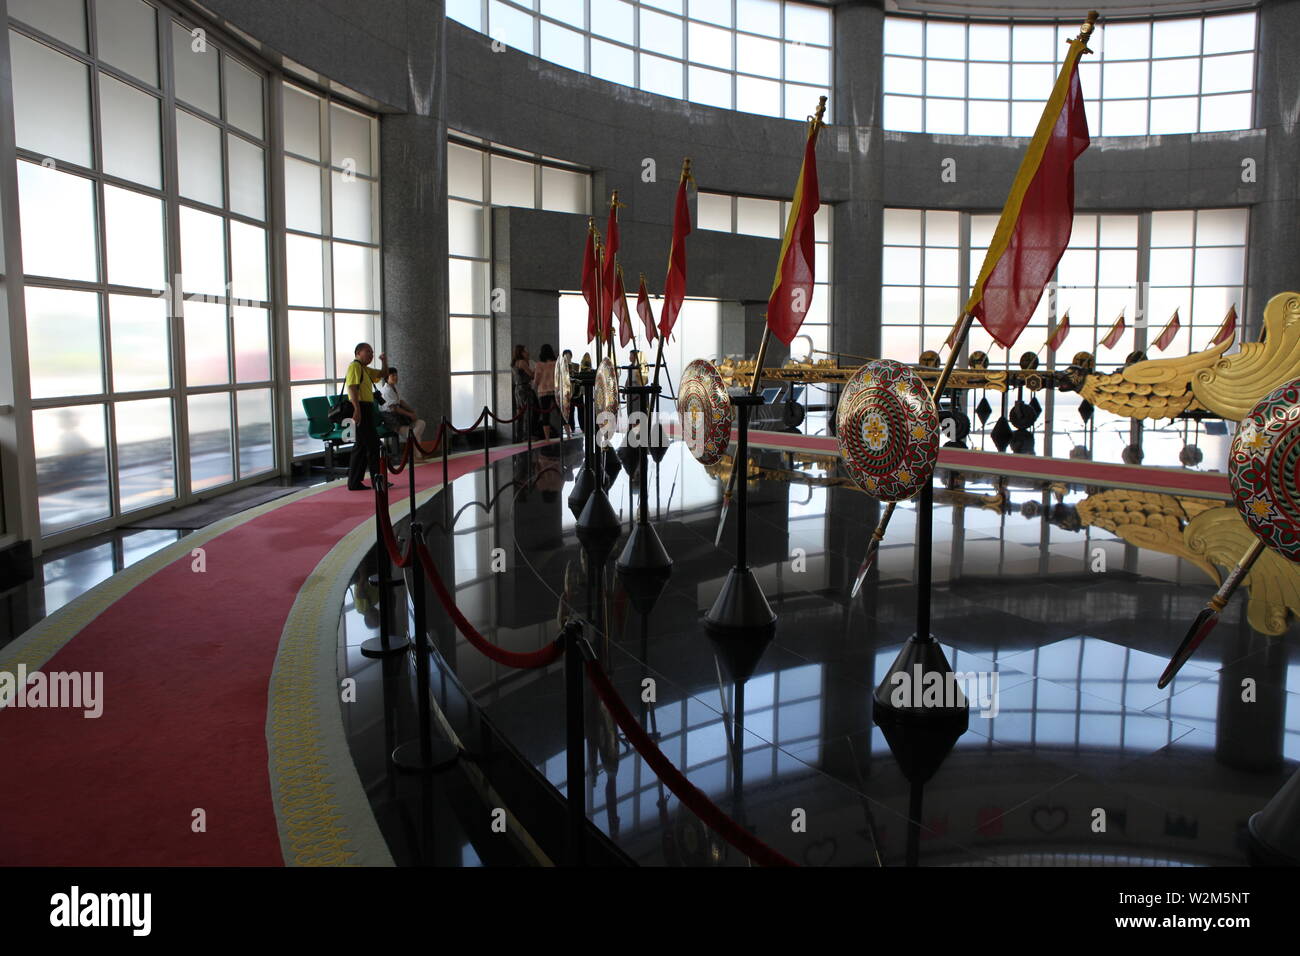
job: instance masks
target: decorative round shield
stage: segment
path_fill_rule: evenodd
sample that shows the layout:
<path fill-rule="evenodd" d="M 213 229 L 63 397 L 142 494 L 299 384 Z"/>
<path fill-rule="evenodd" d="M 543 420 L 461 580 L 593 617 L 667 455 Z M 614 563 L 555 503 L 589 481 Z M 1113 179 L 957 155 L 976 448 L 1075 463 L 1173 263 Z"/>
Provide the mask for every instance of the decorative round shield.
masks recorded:
<path fill-rule="evenodd" d="M 692 361 L 684 371 L 678 390 L 677 408 L 683 439 L 695 457 L 706 466 L 716 464 L 723 456 L 729 443 L 732 417 L 732 407 L 722 378 L 715 366 L 706 360 L 698 359 Z"/>
<path fill-rule="evenodd" d="M 594 389 L 594 409 L 597 415 L 603 412 L 613 415 L 617 415 L 619 402 L 618 393 L 618 376 L 617 369 L 609 357 L 605 357 L 601 362 L 598 368 Z"/>
<path fill-rule="evenodd" d="M 1241 423 L 1232 441 L 1229 458 L 1229 481 L 1236 504 L 1248 526 L 1265 544 L 1287 559 L 1300 562 L 1300 378 L 1280 387 L 1261 400 Z"/>
<path fill-rule="evenodd" d="M 841 454 L 852 477 L 863 490 L 883 501 L 890 502 L 912 498 L 931 479 L 937 458 L 939 432 L 938 413 L 926 387 L 912 370 L 898 362 L 881 359 L 861 367 L 846 387 L 838 406 L 837 423 Z"/>
<path fill-rule="evenodd" d="M 555 376 L 556 398 L 563 421 L 568 422 L 572 408 L 573 386 L 568 362 L 562 356 L 556 365 Z"/>

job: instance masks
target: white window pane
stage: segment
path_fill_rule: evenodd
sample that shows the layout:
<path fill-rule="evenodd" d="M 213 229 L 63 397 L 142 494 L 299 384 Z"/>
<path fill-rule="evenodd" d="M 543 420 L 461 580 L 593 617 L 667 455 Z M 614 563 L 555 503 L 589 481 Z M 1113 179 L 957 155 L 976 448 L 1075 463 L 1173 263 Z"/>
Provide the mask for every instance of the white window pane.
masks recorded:
<path fill-rule="evenodd" d="M 446 16 L 479 32 L 485 32 L 482 21 L 482 6 L 480 0 L 446 0 Z"/>
<path fill-rule="evenodd" d="M 166 284 L 165 239 L 163 204 L 161 199 L 105 184 L 105 213 L 107 277 L 108 283 L 162 291 Z"/>
<path fill-rule="evenodd" d="M 286 84 L 283 88 L 284 128 L 285 150 L 314 159 L 320 159 L 320 102 L 318 98 L 307 92 Z"/>
<path fill-rule="evenodd" d="M 732 26 L 731 0 L 689 0 L 688 10 L 690 18 L 728 27 Z M 793 9 L 794 5 L 790 4 L 788 9 Z"/>
<path fill-rule="evenodd" d="M 541 27 L 541 58 L 580 72 L 585 70 L 585 40 L 583 34 L 559 26 L 542 20 Z"/>
<path fill-rule="evenodd" d="M 86 14 L 83 0 L 10 0 L 7 11 L 11 17 L 46 33 L 83 52 L 87 50 Z"/>
<path fill-rule="evenodd" d="M 241 478 L 268 471 L 274 467 L 274 435 L 272 427 L 271 391 L 267 389 L 243 390 L 236 393 L 236 409 L 238 424 L 238 442 L 239 474 Z"/>
<path fill-rule="evenodd" d="M 1204 53 L 1208 54 L 1254 50 L 1256 43 L 1256 16 L 1254 12 L 1222 16 L 1214 16 L 1205 18 L 1204 39 Z"/>
<path fill-rule="evenodd" d="M 290 380 L 295 381 L 324 378 L 328 375 L 325 365 L 325 349 L 324 316 L 322 312 L 289 310 L 288 318 Z"/>
<path fill-rule="evenodd" d="M 1244 278 L 1244 247 L 1209 247 L 1196 249 L 1195 258 L 1195 278 L 1198 285 L 1242 285 Z"/>
<path fill-rule="evenodd" d="M 492 0 L 489 7 L 489 36 L 511 47 L 535 55 L 533 41 L 533 16 L 496 0 Z"/>
<path fill-rule="evenodd" d="M 25 293 L 27 321 L 28 352 L 32 398 L 50 398 L 101 393 L 104 389 L 102 372 L 99 294 L 28 286 Z"/>
<path fill-rule="evenodd" d="M 633 42 L 634 9 L 632 5 L 618 0 L 601 0 L 601 2 L 591 4 L 591 33 L 630 44 Z M 680 21 L 672 21 L 676 23 L 680 43 Z M 644 34 L 641 41 L 645 43 Z"/>
<path fill-rule="evenodd" d="M 483 209 L 479 205 L 452 200 L 448 202 L 449 214 L 448 234 L 449 242 L 449 253 L 453 255 L 482 257 L 487 255 L 485 236 Z"/>
<path fill-rule="evenodd" d="M 1014 25 L 1012 36 L 1012 59 L 1019 62 L 1055 62 L 1057 54 L 1055 30 L 1049 26 Z"/>
<path fill-rule="evenodd" d="M 178 108 L 176 113 L 179 177 L 179 190 L 182 196 L 215 206 L 222 206 L 224 201 L 221 134 L 219 127 Z"/>
<path fill-rule="evenodd" d="M 695 222 L 696 228 L 726 232 L 732 232 L 731 209 L 731 196 L 701 192 L 697 196 L 697 204 Z"/>
<path fill-rule="evenodd" d="M 221 217 L 186 206 L 180 206 L 180 213 L 183 292 L 219 296 L 226 294 L 226 263 L 223 221 Z"/>
<path fill-rule="evenodd" d="M 1063 286 L 1077 288 L 1094 286 L 1096 282 L 1097 268 L 1097 252 L 1092 249 L 1067 249 L 1063 254 L 1058 265 L 1057 281 Z"/>
<path fill-rule="evenodd" d="M 784 118 L 798 120 L 805 120 L 813 115 L 818 106 L 819 98 L 826 94 L 826 90 L 822 88 L 799 86 L 788 83 L 784 86 L 785 109 Z M 829 122 L 829 107 L 826 118 Z"/>
<path fill-rule="evenodd" d="M 374 309 L 376 305 L 374 293 L 374 250 L 369 247 L 335 242 L 333 246 L 334 304 L 336 308 L 357 309 Z"/>
<path fill-rule="evenodd" d="M 485 314 L 487 310 L 487 283 L 488 272 L 486 263 L 451 258 L 448 262 L 450 313 L 455 314 Z"/>
<path fill-rule="evenodd" d="M 543 195 L 542 208 L 554 211 L 584 214 L 589 213 L 590 203 L 590 181 L 587 175 L 580 173 L 547 166 L 542 166 L 542 179 Z"/>
<path fill-rule="evenodd" d="M 921 210 L 886 208 L 883 217 L 883 242 L 887 245 L 920 245 L 923 216 Z"/>
<path fill-rule="evenodd" d="M 1253 88 L 1254 74 L 1254 56 L 1250 53 L 1210 57 L 1203 61 L 1202 92 L 1207 94 L 1243 91 L 1248 91 Z"/>
<path fill-rule="evenodd" d="M 494 205 L 534 208 L 535 204 L 534 166 L 530 163 L 520 161 L 501 156 L 493 155 L 491 159 L 491 173 L 492 201 Z"/>
<path fill-rule="evenodd" d="M 742 34 L 736 34 L 736 66 L 738 70 L 760 76 L 779 79 L 781 66 L 781 44 L 774 40 Z M 886 58 L 886 70 L 888 75 L 890 58 Z"/>
<path fill-rule="evenodd" d="M 830 44 L 831 11 L 823 7 L 788 2 L 785 6 L 785 35 L 787 39 L 827 46 Z"/>
<path fill-rule="evenodd" d="M 1201 62 L 1198 58 L 1159 60 L 1152 65 L 1151 76 L 1151 92 L 1153 96 L 1179 96 L 1196 95 L 1199 90 L 1199 81 Z"/>
<path fill-rule="evenodd" d="M 991 242 L 999 217 L 995 215 L 972 215 L 970 224 L 971 234 L 971 246 L 978 249 L 987 248 Z"/>
<path fill-rule="evenodd" d="M 966 29 L 964 24 L 944 21 L 927 21 L 925 25 L 925 55 L 930 59 L 936 58 L 962 60 L 966 55 Z"/>
<path fill-rule="evenodd" d="M 1151 216 L 1151 243 L 1152 247 L 1191 246 L 1193 242 L 1194 212 L 1181 211 L 1154 211 Z"/>
<path fill-rule="evenodd" d="M 926 98 L 926 132 L 937 134 L 965 134 L 965 100 Z"/>
<path fill-rule="evenodd" d="M 634 85 L 634 63 L 632 50 L 592 38 L 590 43 L 591 66 L 590 71 L 592 75 L 612 82 L 628 86 Z"/>
<path fill-rule="evenodd" d="M 15 134 L 18 145 L 54 159 L 65 160 L 87 167 L 91 167 L 89 76 L 87 66 L 15 31 L 10 31 L 13 86 Z"/>
<path fill-rule="evenodd" d="M 736 232 L 740 234 L 771 238 L 781 238 L 784 225 L 781 219 L 779 202 L 772 200 L 738 197 L 736 201 Z"/>
<path fill-rule="evenodd" d="M 1102 95 L 1104 99 L 1142 97 L 1148 94 L 1148 74 L 1150 67 L 1147 61 L 1132 62 L 1106 63 L 1103 68 L 1103 86 Z"/>
<path fill-rule="evenodd" d="M 778 0 L 737 0 L 737 21 L 739 29 L 772 37 L 781 37 L 781 6 Z"/>
<path fill-rule="evenodd" d="M 96 208 L 93 183 L 89 180 L 63 173 L 55 169 L 24 161 L 18 161 L 18 174 L 24 271 L 28 274 L 91 281 L 98 280 L 96 225 Z"/>
<path fill-rule="evenodd" d="M 1121 247 L 1136 248 L 1138 232 L 1138 217 L 1134 215 L 1102 215 L 1099 221 L 1099 244 L 1103 247 Z"/>
<path fill-rule="evenodd" d="M 448 144 L 448 190 L 450 195 L 475 200 L 483 200 L 482 179 L 482 152 L 455 144 Z"/>
<path fill-rule="evenodd" d="M 1015 99 L 1046 101 L 1055 82 L 1056 74 L 1055 68 L 1049 64 L 1015 64 L 1012 69 L 1012 94 Z"/>
<path fill-rule="evenodd" d="M 1201 101 L 1202 108 L 1200 130 L 1204 132 L 1240 129 L 1245 129 L 1251 127 L 1251 93 L 1204 96 Z"/>
<path fill-rule="evenodd" d="M 232 441 L 229 393 L 194 395 L 188 397 L 191 490 L 199 491 L 233 481 L 232 458 Z"/>
<path fill-rule="evenodd" d="M 1103 55 L 1106 62 L 1121 60 L 1143 59 L 1150 55 L 1150 23 L 1146 22 L 1103 24 L 1101 32 L 1104 45 Z"/>
<path fill-rule="evenodd" d="M 1103 109 L 1102 136 L 1144 135 L 1148 132 L 1147 119 L 1147 111 L 1148 105 L 1146 100 L 1114 100 L 1105 102 Z"/>
<path fill-rule="evenodd" d="M 1195 132 L 1197 128 L 1199 105 L 1199 100 L 1194 97 L 1168 98 L 1153 100 L 1151 106 L 1150 133 L 1154 135 Z"/>
<path fill-rule="evenodd" d="M 923 100 L 917 97 L 885 96 L 883 105 L 884 119 L 884 128 L 891 130 L 920 132 L 924 130 L 923 111 Z"/>
<path fill-rule="evenodd" d="M 1104 249 L 1099 251 L 1099 284 L 1105 286 L 1116 286 L 1129 285 L 1137 281 L 1137 253 L 1135 249 Z"/>
<path fill-rule="evenodd" d="M 100 100 L 103 160 L 103 168 L 106 173 L 157 188 L 162 187 L 160 116 L 160 100 L 146 93 L 101 73 L 100 78 Z"/>
<path fill-rule="evenodd" d="M 1006 136 L 1009 132 L 1010 113 L 1006 102 L 980 101 L 971 101 L 968 106 L 968 134 L 976 135 Z"/>
<path fill-rule="evenodd" d="M 1198 275 L 1198 287 L 1193 290 L 1193 317 L 1197 326 L 1217 329 L 1225 317 L 1230 307 L 1239 305 L 1242 291 L 1240 286 L 1222 287 L 1200 287 Z M 1197 342 L 1198 346 L 1204 343 Z"/>
<path fill-rule="evenodd" d="M 584 0 L 541 0 L 541 12 L 547 16 L 582 29 L 585 27 L 585 5 Z"/>
<path fill-rule="evenodd" d="M 370 181 L 336 171 L 331 173 L 332 217 L 333 236 L 365 242 L 373 241 L 372 218 L 375 184 Z"/>
<path fill-rule="evenodd" d="M 187 386 L 223 385 L 229 381 L 228 331 L 225 304 L 188 299 L 183 304 L 186 378 Z"/>
<path fill-rule="evenodd" d="M 780 115 L 781 93 L 780 85 L 777 81 L 759 79 L 738 75 L 736 82 L 736 108 L 742 111 L 772 116 Z"/>
<path fill-rule="evenodd" d="M 682 20 L 642 8 L 640 12 L 640 48 L 679 58 L 682 56 Z M 593 22 L 595 18 L 593 10 Z"/>
<path fill-rule="evenodd" d="M 484 374 L 451 376 L 452 422 L 472 422 L 481 412 L 483 407 L 490 403 L 490 376 Z"/>
<path fill-rule="evenodd" d="M 167 388 L 171 385 L 168 298 L 160 296 L 110 295 L 108 300 L 112 359 L 113 390 L 117 393 Z"/>
<path fill-rule="evenodd" d="M 882 263 L 882 275 L 886 283 L 901 285 L 919 285 L 921 280 L 921 249 L 914 247 L 895 247 L 887 246 L 883 248 Z"/>
<path fill-rule="evenodd" d="M 1196 244 L 1201 246 L 1246 245 L 1247 239 L 1248 211 L 1244 209 L 1200 210 L 1196 216 Z"/>
<path fill-rule="evenodd" d="M 323 448 L 320 439 L 311 437 L 308 432 L 308 424 L 303 406 L 303 400 L 311 397 L 326 396 L 337 393 L 331 385 L 319 384 L 296 386 L 290 389 L 290 405 L 291 427 L 293 438 L 293 455 L 301 455 L 317 453 Z"/>
<path fill-rule="evenodd" d="M 285 190 L 286 224 L 288 228 L 316 233 L 322 233 L 322 209 L 321 170 L 318 166 L 286 156 L 284 161 L 285 171 Z"/>
<path fill-rule="evenodd" d="M 881 329 L 881 357 L 908 363 L 915 362 L 921 351 L 921 342 L 920 329 L 916 327 L 902 327 L 886 326 Z"/>
<path fill-rule="evenodd" d="M 233 211 L 257 219 L 265 219 L 265 162 L 262 148 L 237 136 L 227 134 L 227 142 L 230 185 L 230 206 Z"/>
<path fill-rule="evenodd" d="M 100 59 L 156 87 L 158 82 L 156 15 L 154 8 L 141 0 L 97 0 L 95 5 L 97 24 L 97 50 Z"/>
<path fill-rule="evenodd" d="M 641 88 L 647 91 L 674 98 L 682 98 L 682 64 L 677 61 L 667 60 L 646 54 L 640 54 L 640 80 Z"/>
<path fill-rule="evenodd" d="M 231 257 L 231 293 L 233 297 L 244 300 L 265 301 L 269 299 L 267 283 L 267 254 L 265 230 L 259 227 L 246 224 L 232 219 L 230 223 Z"/>
<path fill-rule="evenodd" d="M 1010 27 L 998 24 L 971 24 L 968 31 L 969 59 L 973 61 L 996 61 L 1005 62 L 1010 59 Z"/>
<path fill-rule="evenodd" d="M 969 95 L 974 98 L 991 99 L 1009 99 L 1009 88 L 1010 68 L 1007 64 L 995 63 L 972 63 L 969 67 Z"/>
<path fill-rule="evenodd" d="M 955 248 L 959 245 L 959 214 L 955 212 L 929 210 L 925 214 L 925 242 L 927 246 Z M 932 283 L 936 281 L 934 276 L 927 273 L 927 281 Z M 955 272 L 953 280 L 942 284 L 956 284 Z M 953 267 L 955 271 L 955 259 Z"/>
<path fill-rule="evenodd" d="M 356 343 L 367 342 L 376 345 L 375 329 L 371 316 L 341 313 L 334 315 L 335 360 L 334 378 L 341 379 L 345 377 L 347 368 L 354 358 Z"/>
<path fill-rule="evenodd" d="M 165 397 L 116 403 L 114 413 L 120 511 L 127 512 L 162 503 L 175 497 L 175 460 L 172 400 Z"/>
<path fill-rule="evenodd" d="M 47 535 L 107 517 L 110 511 L 105 415 L 103 404 L 77 407 L 32 410 L 41 533 Z"/>
<path fill-rule="evenodd" d="M 450 346 L 451 368 L 461 371 L 480 370 L 491 371 L 490 344 L 491 319 L 473 316 L 453 316 L 450 320 Z"/>
<path fill-rule="evenodd" d="M 259 75 L 226 55 L 224 59 L 224 71 L 226 115 L 227 121 L 238 128 L 260 139 L 264 134 L 263 117 L 263 81 Z"/>
<path fill-rule="evenodd" d="M 371 119 L 337 104 L 330 104 L 331 164 L 367 176 L 372 174 Z"/>
<path fill-rule="evenodd" d="M 732 35 L 731 31 L 699 23 L 691 22 L 688 26 L 689 59 L 693 62 L 725 69 L 732 69 Z"/>
<path fill-rule="evenodd" d="M 965 81 L 966 65 L 958 62 L 937 60 L 926 62 L 926 89 L 929 94 L 950 97 L 965 97 Z"/>
<path fill-rule="evenodd" d="M 1201 51 L 1201 22 L 1199 18 L 1156 21 L 1153 25 L 1152 52 L 1157 57 L 1197 56 Z"/>
<path fill-rule="evenodd" d="M 1152 249 L 1150 256 L 1150 273 L 1152 286 L 1183 286 L 1191 283 L 1192 249 Z"/>
<path fill-rule="evenodd" d="M 919 56 L 923 55 L 923 24 L 921 20 L 887 17 L 885 21 L 884 36 L 884 49 L 886 53 Z"/>
<path fill-rule="evenodd" d="M 323 250 L 321 240 L 289 233 L 286 238 L 288 301 L 294 305 L 318 306 L 324 304 L 323 285 Z"/>
<path fill-rule="evenodd" d="M 172 32 L 175 85 L 176 94 L 178 98 L 215 116 L 220 116 L 220 94 L 218 82 L 219 66 L 219 54 L 216 47 L 199 37 L 192 36 L 190 31 L 173 21 Z"/>
<path fill-rule="evenodd" d="M 830 54 L 828 49 L 814 46 L 787 43 L 785 50 L 785 79 L 797 82 L 826 85 L 830 83 Z"/>
<path fill-rule="evenodd" d="M 236 381 L 241 383 L 266 381 L 271 378 L 268 314 L 267 309 L 245 306 L 234 306 L 232 312 Z"/>
<path fill-rule="evenodd" d="M 732 105 L 731 90 L 732 74 L 694 66 L 688 67 L 689 97 L 691 101 L 726 109 L 730 109 Z"/>
<path fill-rule="evenodd" d="M 919 59 L 886 56 L 884 60 L 883 75 L 884 92 L 920 95 L 923 91 L 923 61 Z"/>

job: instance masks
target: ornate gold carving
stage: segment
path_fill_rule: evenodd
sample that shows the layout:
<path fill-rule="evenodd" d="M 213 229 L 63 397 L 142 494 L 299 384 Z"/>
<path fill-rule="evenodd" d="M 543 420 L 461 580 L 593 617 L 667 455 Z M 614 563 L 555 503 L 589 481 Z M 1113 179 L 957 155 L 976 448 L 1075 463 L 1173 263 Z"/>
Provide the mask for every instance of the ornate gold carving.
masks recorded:
<path fill-rule="evenodd" d="M 1267 635 L 1280 636 L 1286 632 L 1289 617 L 1300 615 L 1300 567 L 1266 548 L 1245 579 L 1244 586 L 1248 592 L 1247 620 L 1252 628 Z M 1184 530 L 1184 539 L 1189 550 L 1207 561 L 1223 567 L 1233 567 L 1254 540 L 1254 536 L 1233 506 L 1223 506 L 1203 511 L 1190 520 Z"/>

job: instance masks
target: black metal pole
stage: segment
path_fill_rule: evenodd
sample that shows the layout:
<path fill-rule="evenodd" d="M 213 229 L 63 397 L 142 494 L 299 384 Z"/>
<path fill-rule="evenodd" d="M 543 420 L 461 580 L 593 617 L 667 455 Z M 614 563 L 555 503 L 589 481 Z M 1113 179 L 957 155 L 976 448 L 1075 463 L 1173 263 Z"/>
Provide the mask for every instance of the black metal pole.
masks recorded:
<path fill-rule="evenodd" d="M 422 563 L 417 545 L 423 528 L 414 521 L 410 527 L 411 543 L 414 616 L 414 637 L 416 644 L 417 690 L 418 700 L 420 760 L 422 768 L 430 768 L 432 764 L 432 729 L 429 696 L 429 653 L 426 626 L 426 589 L 422 574 Z"/>
<path fill-rule="evenodd" d="M 580 625 L 572 621 L 566 626 L 565 647 L 566 733 L 568 829 L 567 852 L 569 864 L 575 866 L 585 866 L 586 791 L 585 786 L 585 745 L 583 656 L 579 646 L 582 630 Z"/>
<path fill-rule="evenodd" d="M 930 598 L 932 581 L 933 529 L 933 477 L 924 484 L 919 498 L 917 568 L 916 579 L 916 619 L 917 625 L 916 640 L 923 641 L 930 641 Z"/>
<path fill-rule="evenodd" d="M 733 484 L 737 489 L 737 501 L 738 505 L 736 543 L 737 550 L 735 567 L 742 571 L 748 569 L 747 550 L 747 503 L 748 429 L 750 410 L 749 405 L 743 403 L 738 406 L 739 423 L 737 454 L 733 462 Z"/>
<path fill-rule="evenodd" d="M 482 414 L 483 422 L 484 462 L 485 479 L 486 479 L 490 468 L 489 452 L 490 445 L 489 438 L 489 426 L 491 419 L 488 407 L 484 406 Z M 527 412 L 524 419 L 527 423 Z"/>

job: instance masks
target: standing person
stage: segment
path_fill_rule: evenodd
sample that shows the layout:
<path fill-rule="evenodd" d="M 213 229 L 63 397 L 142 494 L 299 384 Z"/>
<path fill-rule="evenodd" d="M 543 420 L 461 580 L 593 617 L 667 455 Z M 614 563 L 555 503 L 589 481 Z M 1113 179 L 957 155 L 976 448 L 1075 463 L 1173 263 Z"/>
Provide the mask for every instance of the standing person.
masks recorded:
<path fill-rule="evenodd" d="M 552 421 L 557 417 L 555 392 L 556 356 L 552 346 L 548 343 L 542 346 L 534 371 L 533 386 L 537 394 L 544 439 L 549 440 L 552 436 Z"/>
<path fill-rule="evenodd" d="M 533 387 L 533 367 L 530 361 L 526 347 L 521 344 L 515 345 L 511 363 L 516 411 L 516 419 L 513 426 L 513 438 L 515 442 L 523 441 L 533 431 L 533 409 L 537 403 Z"/>
<path fill-rule="evenodd" d="M 576 422 L 580 417 L 577 412 L 581 406 L 581 390 L 575 386 L 571 388 L 570 403 L 566 425 L 570 436 L 576 433 L 577 426 Z M 572 360 L 573 352 L 566 348 L 561 354 L 561 360 L 568 368 L 571 382 L 574 375 L 579 372 L 580 366 Z"/>
<path fill-rule="evenodd" d="M 379 441 L 377 431 L 377 417 L 374 399 L 374 384 L 382 381 L 384 374 L 382 370 L 368 368 L 375 356 L 371 344 L 362 342 L 354 350 L 354 360 L 349 364 L 345 379 L 345 385 L 354 409 L 353 415 L 355 438 L 349 463 L 348 490 L 368 490 L 370 486 L 364 484 L 363 478 L 367 469 L 373 481 L 379 473 Z M 386 355 L 381 354 L 379 358 L 381 365 L 386 367 Z"/>
<path fill-rule="evenodd" d="M 386 377 L 379 390 L 384 402 L 383 408 L 380 412 L 381 419 L 404 439 L 408 428 L 412 431 L 417 442 L 421 440 L 426 424 L 411 406 L 402 399 L 397 388 L 398 378 L 398 368 L 388 366 Z"/>

